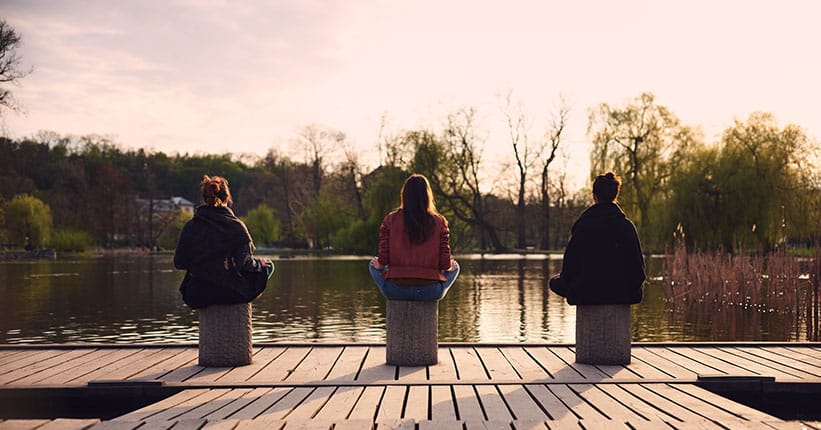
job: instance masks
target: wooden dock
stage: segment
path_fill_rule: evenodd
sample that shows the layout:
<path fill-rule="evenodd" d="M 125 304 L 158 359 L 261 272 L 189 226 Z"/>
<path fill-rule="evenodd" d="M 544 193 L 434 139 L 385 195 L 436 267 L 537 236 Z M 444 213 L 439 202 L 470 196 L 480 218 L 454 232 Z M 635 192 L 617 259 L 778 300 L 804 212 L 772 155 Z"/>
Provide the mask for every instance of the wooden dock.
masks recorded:
<path fill-rule="evenodd" d="M 575 363 L 573 345 L 517 344 L 440 344 L 438 365 L 423 367 L 401 367 L 385 365 L 385 344 L 268 344 L 255 346 L 253 365 L 230 368 L 205 368 L 198 366 L 196 345 L 102 345 L 0 346 L 0 392 L 18 394 L 27 391 L 155 388 L 175 393 L 152 404 L 107 420 L 1 420 L 0 428 L 212 429 L 281 428 L 354 429 L 414 429 L 679 428 L 821 428 L 821 422 L 781 419 L 718 395 L 712 391 L 786 391 L 821 394 L 821 343 L 682 343 L 662 344 L 634 343 L 631 363 L 626 366 L 596 366 Z"/>

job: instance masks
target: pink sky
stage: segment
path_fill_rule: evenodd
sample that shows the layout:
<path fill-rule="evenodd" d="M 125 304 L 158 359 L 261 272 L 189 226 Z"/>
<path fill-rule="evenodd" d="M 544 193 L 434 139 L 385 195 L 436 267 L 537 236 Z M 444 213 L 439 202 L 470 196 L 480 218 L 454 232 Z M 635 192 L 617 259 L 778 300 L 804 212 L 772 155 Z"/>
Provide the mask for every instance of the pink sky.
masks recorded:
<path fill-rule="evenodd" d="M 382 114 L 387 115 L 389 132 L 418 127 L 439 127 L 448 112 L 465 105 L 478 108 L 480 134 L 486 138 L 487 163 L 502 166 L 510 150 L 498 95 L 511 89 L 530 117 L 534 139 L 543 133 L 547 117 L 563 94 L 573 107 L 567 137 L 568 169 L 581 179 L 588 173 L 587 110 L 601 102 L 620 104 L 648 90 L 687 124 L 702 127 L 709 141 L 724 128 L 755 111 L 773 112 L 782 126 L 791 122 L 801 125 L 811 137 L 821 137 L 821 58 L 818 54 L 820 3 L 809 1 L 619 1 L 533 1 L 511 2 L 459 1 L 342 1 L 294 0 L 255 2 L 176 0 L 150 1 L 84 1 L 0 0 L 3 18 L 23 36 L 22 64 L 35 70 L 12 90 L 26 113 L 6 113 L 5 133 L 17 138 L 48 129 L 63 134 L 112 134 L 124 148 L 143 147 L 166 152 L 250 153 L 263 155 L 271 146 L 297 157 L 292 143 L 300 126 L 318 122 L 344 131 L 363 154 L 372 154 Z M 375 165 L 374 155 L 362 160 Z"/>

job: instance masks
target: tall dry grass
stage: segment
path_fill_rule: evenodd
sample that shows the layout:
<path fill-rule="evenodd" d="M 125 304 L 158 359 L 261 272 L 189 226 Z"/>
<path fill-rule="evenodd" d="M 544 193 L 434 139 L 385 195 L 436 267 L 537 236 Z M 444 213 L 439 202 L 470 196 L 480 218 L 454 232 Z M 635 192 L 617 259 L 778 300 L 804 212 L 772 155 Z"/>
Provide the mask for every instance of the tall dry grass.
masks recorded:
<path fill-rule="evenodd" d="M 763 318 L 749 313 L 776 314 L 788 319 L 783 326 L 785 338 L 804 338 L 815 341 L 819 340 L 819 280 L 821 276 L 821 247 L 816 247 L 813 258 L 800 257 L 781 251 L 768 254 L 732 254 L 720 251 L 688 253 L 683 243 L 678 243 L 668 255 L 663 264 L 663 283 L 665 290 L 665 300 L 672 309 L 690 313 L 695 309 L 705 311 L 726 327 L 737 325 L 747 319 L 753 319 L 752 323 L 759 324 Z"/>

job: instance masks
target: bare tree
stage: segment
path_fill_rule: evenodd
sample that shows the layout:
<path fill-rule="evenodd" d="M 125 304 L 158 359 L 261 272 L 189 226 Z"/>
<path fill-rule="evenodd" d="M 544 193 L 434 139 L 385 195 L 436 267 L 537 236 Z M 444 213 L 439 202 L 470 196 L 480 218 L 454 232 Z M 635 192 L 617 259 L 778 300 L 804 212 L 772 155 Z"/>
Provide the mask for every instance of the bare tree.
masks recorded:
<path fill-rule="evenodd" d="M 363 203 L 361 188 L 360 188 L 362 173 L 357 151 L 350 142 L 344 141 L 342 145 L 344 156 L 344 161 L 342 162 L 341 169 L 344 174 L 354 196 L 357 213 L 360 219 L 364 221 L 367 217 Z"/>
<path fill-rule="evenodd" d="M 18 80 L 31 72 L 31 70 L 20 70 L 20 58 L 16 51 L 21 45 L 21 38 L 11 26 L 4 20 L 0 20 L 0 82 L 3 86 L 0 86 L 0 118 L 2 118 L 3 112 L 2 107 L 15 111 L 19 110 L 19 106 L 8 88 L 5 84 L 16 84 Z"/>
<path fill-rule="evenodd" d="M 507 123 L 510 140 L 516 165 L 517 181 L 517 197 L 515 206 L 516 220 L 516 248 L 522 249 L 526 248 L 526 192 L 529 170 L 534 164 L 533 150 L 530 146 L 528 140 L 528 127 L 526 123 L 526 118 L 520 103 L 512 104 L 512 90 L 506 94 L 503 110 Z"/>
<path fill-rule="evenodd" d="M 560 103 L 557 111 L 553 116 L 544 137 L 540 151 L 542 161 L 541 170 L 541 174 L 540 191 L 544 223 L 544 227 L 542 231 L 541 246 L 542 249 L 549 249 L 551 244 L 550 235 L 550 223 L 551 219 L 550 202 L 550 169 L 551 165 L 556 158 L 557 154 L 562 142 L 562 135 L 565 129 L 570 110 L 569 106 L 564 98 L 560 98 Z M 564 174 L 561 178 L 562 191 L 564 184 Z"/>
<path fill-rule="evenodd" d="M 311 124 L 302 128 L 299 133 L 299 139 L 305 154 L 306 163 L 311 169 L 312 183 L 314 195 L 318 197 L 321 186 L 322 179 L 325 173 L 327 158 L 340 147 L 341 143 L 345 140 L 345 133 L 329 127 L 316 124 Z"/>

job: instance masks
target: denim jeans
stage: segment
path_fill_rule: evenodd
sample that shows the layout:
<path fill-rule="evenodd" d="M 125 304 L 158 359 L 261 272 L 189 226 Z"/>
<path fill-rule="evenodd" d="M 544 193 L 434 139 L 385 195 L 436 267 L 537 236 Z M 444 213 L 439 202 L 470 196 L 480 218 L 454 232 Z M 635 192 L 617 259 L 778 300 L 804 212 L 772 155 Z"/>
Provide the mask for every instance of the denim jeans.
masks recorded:
<path fill-rule="evenodd" d="M 380 270 L 375 268 L 369 262 L 369 267 L 370 273 L 380 291 L 385 298 L 391 300 L 424 301 L 437 301 L 443 298 L 456 279 L 460 271 L 460 266 L 454 260 L 454 270 L 450 271 L 441 271 L 446 279 L 445 281 L 435 281 L 429 285 L 413 286 L 405 286 L 396 284 L 388 279 L 385 279 L 382 275 L 385 269 Z"/>

